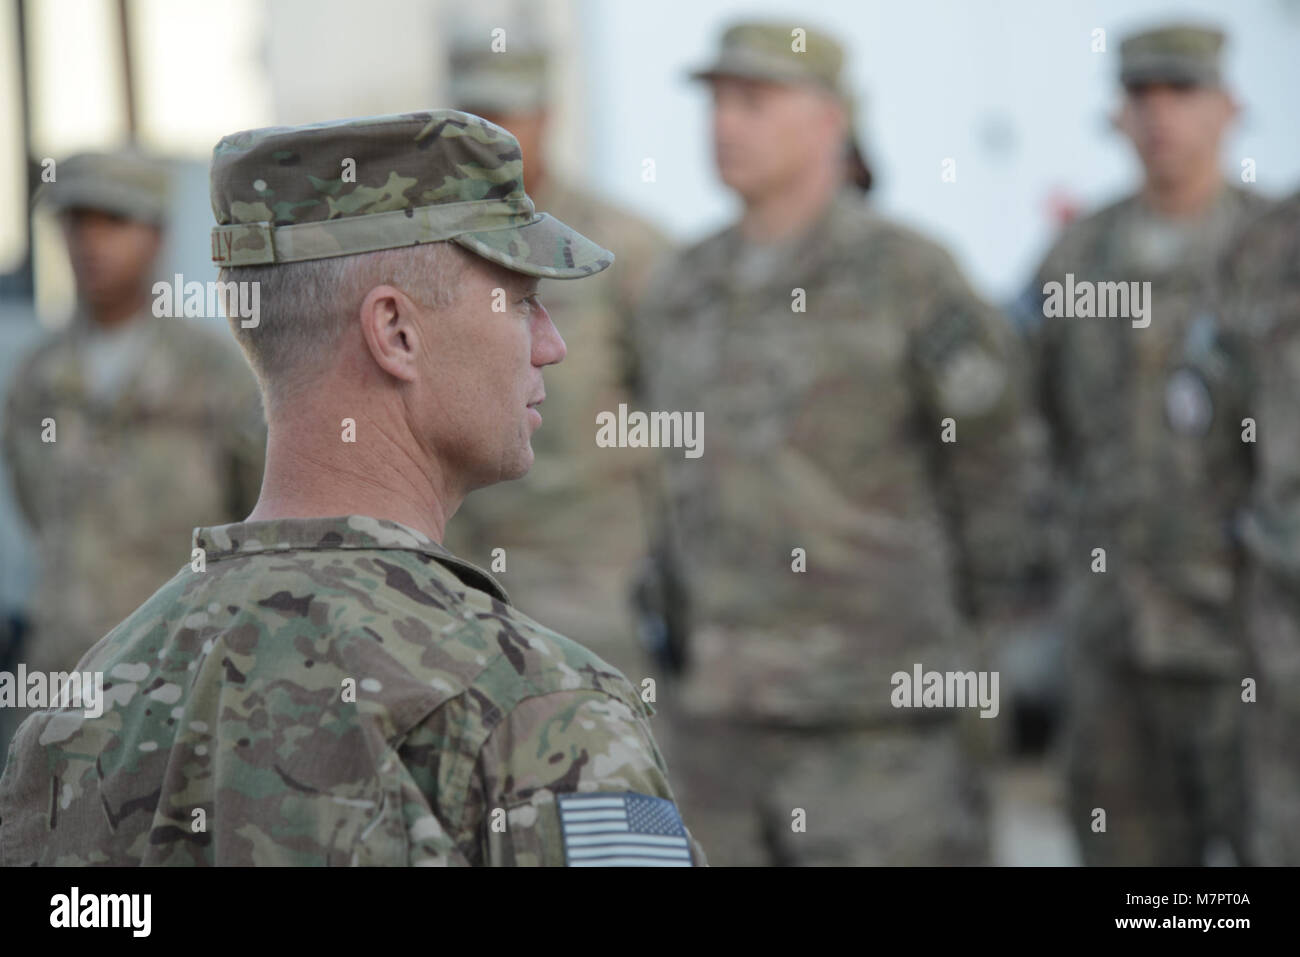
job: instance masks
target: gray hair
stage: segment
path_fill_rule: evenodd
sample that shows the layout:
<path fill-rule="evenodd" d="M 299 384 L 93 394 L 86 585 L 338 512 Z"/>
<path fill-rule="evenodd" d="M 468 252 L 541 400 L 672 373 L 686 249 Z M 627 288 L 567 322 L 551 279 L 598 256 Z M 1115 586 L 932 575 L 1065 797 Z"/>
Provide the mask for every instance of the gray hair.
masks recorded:
<path fill-rule="evenodd" d="M 220 270 L 219 282 L 258 282 L 260 319 L 256 327 L 244 328 L 233 309 L 229 317 L 230 327 L 260 383 L 266 405 L 286 399 L 318 376 L 334 357 L 343 334 L 356 319 L 362 302 L 371 289 L 384 284 L 399 288 L 419 304 L 434 311 L 447 308 L 456 302 L 459 280 L 469 254 L 448 242 L 437 242 L 346 256 L 262 266 L 225 267 Z"/>

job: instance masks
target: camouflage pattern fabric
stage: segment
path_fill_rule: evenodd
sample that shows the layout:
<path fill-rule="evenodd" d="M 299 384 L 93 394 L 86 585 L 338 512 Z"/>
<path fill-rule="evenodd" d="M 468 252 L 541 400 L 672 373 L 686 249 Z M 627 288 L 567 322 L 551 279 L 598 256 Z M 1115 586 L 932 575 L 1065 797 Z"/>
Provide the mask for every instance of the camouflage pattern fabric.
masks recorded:
<path fill-rule="evenodd" d="M 1016 486 L 1019 400 L 1010 370 L 1016 351 L 1007 323 L 973 293 L 943 249 L 871 213 L 856 193 L 839 194 L 804 237 L 771 253 L 749 279 L 740 264 L 746 253 L 734 228 L 683 252 L 662 274 L 638 322 L 650 408 L 702 410 L 708 442 L 702 458 L 686 459 L 680 450 L 656 450 L 656 460 L 666 472 L 672 520 L 699 612 L 701 660 L 715 659 L 721 671 L 698 689 L 703 710 L 798 724 L 871 720 L 891 714 L 889 674 L 918 660 L 939 669 L 974 657 L 964 637 L 963 600 L 982 607 L 1021 570 L 1035 545 L 1019 532 Z M 938 598 L 922 603 L 907 598 L 919 582 Z M 792 571 L 794 548 L 805 549 L 807 572 Z M 792 310 L 797 295 L 806 295 L 806 313 Z M 949 417 L 956 442 L 941 441 Z"/>
<path fill-rule="evenodd" d="M 618 252 L 614 267 L 583 283 L 542 284 L 541 296 L 570 350 L 563 362 L 547 371 L 546 424 L 533 435 L 534 465 L 525 478 L 475 491 L 451 520 L 442 544 L 480 566 L 492 568 L 519 606 L 591 650 L 633 679 L 646 674 L 646 661 L 637 644 L 627 603 L 630 574 L 647 545 L 636 476 L 648 464 L 647 449 L 598 448 L 595 441 L 597 414 L 629 400 L 629 386 L 636 375 L 629 338 L 633 311 L 656 260 L 669 249 L 665 238 L 651 225 L 563 182 L 552 182 L 536 197 L 538 204 L 585 232 L 599 236 Z M 493 550 L 503 548 L 504 567 L 494 563 Z"/>
<path fill-rule="evenodd" d="M 928 669 L 968 671 L 982 662 L 969 615 L 992 610 L 1023 573 L 1037 544 L 1020 531 L 1022 453 L 1014 344 L 1008 324 L 974 294 L 942 248 L 871 213 L 858 194 L 846 188 L 803 236 L 773 247 L 751 247 L 733 227 L 685 251 L 662 272 L 637 323 L 650 409 L 701 411 L 708 439 L 703 457 L 686 460 L 679 449 L 657 450 L 668 498 L 665 509 L 693 606 L 690 671 L 673 699 L 673 749 L 703 749 L 698 758 L 669 755 L 675 766 L 713 766 L 713 777 L 739 773 L 739 758 L 716 747 L 694 724 L 707 716 L 758 727 L 804 728 L 819 734 L 854 727 L 886 735 L 901 716 L 890 704 L 891 674 L 920 662 Z M 944 770 L 902 772 L 901 788 L 917 795 Z M 721 796 L 688 774 L 681 786 L 722 813 Z M 965 849 L 949 848 L 954 862 L 971 860 L 987 842 L 977 827 Z M 946 792 L 951 820 L 967 820 L 964 792 Z M 883 764 L 861 768 L 862 779 L 888 772 Z M 950 711 L 926 733 L 947 734 Z M 860 848 L 863 859 L 883 860 L 884 849 Z M 917 846 L 897 858 L 919 860 L 929 852 Z M 806 556 L 806 571 L 794 571 L 796 547 Z M 946 419 L 955 439 L 943 442 Z"/>
<path fill-rule="evenodd" d="M 782 83 L 813 83 L 847 99 L 847 92 L 842 84 L 843 48 L 829 33 L 788 23 L 750 22 L 733 23 L 721 36 L 719 55 L 714 63 L 691 74 L 693 79 L 710 80 L 723 75 Z"/>
<path fill-rule="evenodd" d="M 35 197 L 38 203 L 60 213 L 78 209 L 90 209 L 108 212 L 140 222 L 163 224 L 167 215 L 171 185 L 170 171 L 164 161 L 133 150 L 122 150 L 111 153 L 80 153 L 59 161 L 53 168 L 55 179 L 40 186 Z"/>
<path fill-rule="evenodd" d="M 449 55 L 449 100 L 457 108 L 474 114 L 495 115 L 506 113 L 530 112 L 544 108 L 552 101 L 548 74 L 549 56 L 545 48 L 522 46 L 513 41 L 508 50 L 493 50 L 484 42 L 486 37 L 477 35 L 462 37 L 453 42 Z M 541 204 L 550 210 L 551 204 Z"/>
<path fill-rule="evenodd" d="M 91 360 L 98 329 L 82 318 L 46 339 L 25 362 L 9 388 L 4 423 L 4 456 L 17 502 L 34 535 L 41 575 L 30 605 L 33 628 L 23 657 L 31 670 L 68 671 L 98 639 L 138 606 L 190 558 L 184 543 L 196 522 L 239 520 L 252 509 L 261 486 L 266 430 L 256 381 L 227 338 L 188 320 L 138 316 L 113 336 L 127 338 L 117 387 L 99 388 Z M 45 419 L 54 419 L 54 441 L 43 441 Z"/>
<path fill-rule="evenodd" d="M 1084 863 L 1090 866 L 1201 866 L 1212 850 L 1230 849 L 1239 864 L 1255 863 L 1247 843 L 1251 800 L 1242 784 L 1246 775 L 1244 729 L 1239 685 L 1213 676 L 1173 672 L 1145 672 L 1124 664 L 1103 669 L 1079 657 L 1075 646 L 1067 656 L 1070 729 L 1065 741 L 1067 812 L 1077 834 Z M 1096 808 L 1106 811 L 1105 832 L 1091 830 Z"/>
<path fill-rule="evenodd" d="M 1131 318 L 1039 317 L 1032 331 L 1041 400 L 1059 470 L 1058 501 L 1066 528 L 1063 618 L 1071 659 L 1067 750 L 1080 762 L 1069 769 L 1080 803 L 1072 818 L 1087 864 L 1186 861 L 1185 831 L 1148 829 L 1149 840 L 1169 835 L 1169 842 L 1145 851 L 1137 841 L 1108 841 L 1091 831 L 1091 809 L 1108 809 L 1109 825 L 1136 833 L 1157 819 L 1196 814 L 1197 854 L 1216 836 L 1231 839 L 1212 815 L 1208 781 L 1237 794 L 1222 799 L 1234 808 L 1244 806 L 1239 760 L 1240 713 L 1206 707 L 1179 743 L 1190 765 L 1219 764 L 1184 788 L 1160 779 L 1150 769 L 1168 767 L 1156 750 L 1171 745 L 1167 736 L 1141 735 L 1115 717 L 1112 703 L 1131 673 L 1150 676 L 1150 687 L 1132 678 L 1159 715 L 1161 675 L 1219 680 L 1219 688 L 1236 686 L 1244 666 L 1240 594 L 1243 554 L 1226 530 L 1250 482 L 1250 453 L 1240 436 L 1246 391 L 1243 365 L 1212 308 L 1216 259 L 1265 201 L 1225 183 L 1212 207 L 1196 222 L 1176 225 L 1150 213 L 1137 197 L 1126 198 L 1068 227 L 1041 265 L 1029 296 L 1041 303 L 1048 282 L 1151 283 L 1146 327 L 1135 327 Z M 1106 573 L 1093 572 L 1096 548 L 1105 548 Z M 1159 719 L 1177 727 L 1177 711 Z"/>
<path fill-rule="evenodd" d="M 217 223 L 212 232 L 212 258 L 219 266 L 244 266 L 318 259 L 449 240 L 509 269 L 544 278 L 574 279 L 597 273 L 613 262 L 613 255 L 555 218 L 538 212 L 522 186 L 522 155 L 515 136 L 479 117 L 449 109 L 245 131 L 224 137 L 214 148 L 211 175 L 212 204 Z"/>
<path fill-rule="evenodd" d="M 1179 229 L 1148 213 L 1137 198 L 1127 198 L 1068 228 L 1037 272 L 1035 291 L 1072 273 L 1075 282 L 1151 282 L 1149 326 L 1137 329 L 1127 318 L 1042 318 L 1035 334 L 1043 406 L 1065 482 L 1063 497 L 1072 528 L 1070 568 L 1082 568 L 1076 584 L 1089 592 L 1077 602 L 1082 609 L 1148 597 L 1151 621 L 1126 633 L 1103 629 L 1095 635 L 1097 655 L 1127 658 L 1151 669 L 1184 667 L 1235 675 L 1240 667 L 1240 635 L 1230 627 L 1240 556 L 1224 530 L 1249 481 L 1248 450 L 1240 437 L 1244 386 L 1239 359 L 1231 354 L 1212 308 L 1216 260 L 1238 230 L 1264 207 L 1264 200 L 1225 184 L 1214 207 L 1198 222 Z M 1164 605 L 1186 605 L 1200 612 L 1209 626 L 1191 634 L 1161 623 Z M 1091 549 L 1106 547 L 1108 567 L 1120 575 L 1091 574 Z"/>
<path fill-rule="evenodd" d="M 1157 82 L 1190 83 L 1206 86 L 1217 86 L 1221 83 L 1220 54 L 1226 38 L 1222 30 L 1192 25 L 1172 25 L 1128 36 L 1122 41 L 1120 51 L 1120 78 L 1122 83 L 1129 84 Z"/>
<path fill-rule="evenodd" d="M 6 864 L 477 864 L 556 865 L 565 862 L 555 797 L 571 792 L 626 791 L 672 800 L 665 768 L 646 721 L 649 711 L 623 677 L 590 652 L 514 611 L 496 582 L 418 532 L 391 521 L 354 516 L 238 524 L 194 530 L 193 545 L 206 551 L 206 570 L 184 569 L 91 650 L 79 667 L 105 673 L 107 702 L 103 716 L 92 720 L 75 711 L 41 711 L 20 729 L 0 791 L 0 861 Z M 692 841 L 696 864 L 705 859 Z"/>
<path fill-rule="evenodd" d="M 989 856 L 988 797 L 983 776 L 954 721 L 933 725 L 902 721 L 876 728 L 784 729 L 706 718 L 693 720 L 671 740 L 674 778 L 681 807 L 698 835 L 706 835 L 713 866 L 954 866 L 986 864 Z"/>
<path fill-rule="evenodd" d="M 1300 734 L 1300 630 L 1300 428 L 1295 411 L 1300 405 L 1300 197 L 1299 193 L 1278 204 L 1247 230 L 1225 260 L 1223 301 L 1225 319 L 1248 346 L 1255 389 L 1248 410 L 1257 427 L 1255 488 L 1238 528 L 1254 562 L 1247 597 L 1254 673 L 1258 680 L 1258 702 L 1249 706 L 1249 736 L 1256 821 L 1254 849 L 1260 864 L 1300 866 L 1300 761 L 1295 744 Z"/>

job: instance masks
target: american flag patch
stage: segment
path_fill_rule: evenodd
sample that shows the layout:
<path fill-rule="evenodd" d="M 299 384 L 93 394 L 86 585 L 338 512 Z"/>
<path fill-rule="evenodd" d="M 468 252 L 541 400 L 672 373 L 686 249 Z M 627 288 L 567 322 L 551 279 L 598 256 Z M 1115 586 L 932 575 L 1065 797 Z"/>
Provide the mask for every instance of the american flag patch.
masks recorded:
<path fill-rule="evenodd" d="M 558 800 L 567 866 L 648 866 L 652 867 L 693 866 L 686 832 L 676 807 L 672 801 L 630 792 L 622 793 L 594 792 L 558 795 Z"/>

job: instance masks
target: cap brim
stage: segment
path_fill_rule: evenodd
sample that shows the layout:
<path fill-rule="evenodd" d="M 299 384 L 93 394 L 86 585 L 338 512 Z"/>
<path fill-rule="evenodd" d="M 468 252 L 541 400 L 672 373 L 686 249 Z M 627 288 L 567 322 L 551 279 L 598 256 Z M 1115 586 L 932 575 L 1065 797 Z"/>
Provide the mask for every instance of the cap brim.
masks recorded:
<path fill-rule="evenodd" d="M 749 55 L 735 52 L 723 53 L 714 63 L 688 73 L 690 80 L 711 83 L 721 78 L 736 78 L 746 80 L 762 81 L 784 85 L 812 85 L 829 90 L 827 79 L 781 59 L 760 55 Z"/>
<path fill-rule="evenodd" d="M 1133 84 L 1172 83 L 1211 88 L 1220 86 L 1220 79 L 1216 71 L 1174 59 L 1153 58 L 1142 62 L 1130 64 L 1121 70 L 1120 80 L 1123 85 Z"/>
<path fill-rule="evenodd" d="M 613 254 L 549 214 L 541 213 L 536 221 L 528 225 L 496 230 L 466 233 L 453 237 L 453 241 L 480 256 L 514 271 L 536 277 L 552 279 L 578 279 L 598 273 L 612 264 L 615 258 Z"/>
<path fill-rule="evenodd" d="M 491 74 L 469 74 L 452 79 L 452 100 L 457 104 L 456 108 L 477 115 L 536 111 L 546 107 L 547 95 L 542 81 L 527 81 L 512 77 L 503 77 Z"/>
<path fill-rule="evenodd" d="M 697 70 L 687 74 L 690 80 L 699 82 L 710 83 L 722 78 L 748 80 L 788 85 L 817 82 L 808 76 L 757 65 L 739 64 L 729 65 L 721 64 L 716 66 Z"/>
<path fill-rule="evenodd" d="M 160 223 L 166 216 L 166 209 L 159 200 L 132 189 L 104 183 L 81 182 L 68 184 L 60 184 L 57 190 L 51 188 L 52 184 L 44 184 L 32 199 L 35 205 L 45 207 L 57 214 L 76 209 L 89 209 L 119 215 L 131 220 L 149 223 Z"/>

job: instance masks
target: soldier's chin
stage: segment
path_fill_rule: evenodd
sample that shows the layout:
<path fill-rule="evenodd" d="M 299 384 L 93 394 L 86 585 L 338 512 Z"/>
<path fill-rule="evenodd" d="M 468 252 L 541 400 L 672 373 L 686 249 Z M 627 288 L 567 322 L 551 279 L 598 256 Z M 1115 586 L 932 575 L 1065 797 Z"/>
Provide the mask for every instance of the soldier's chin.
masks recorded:
<path fill-rule="evenodd" d="M 518 459 L 510 464 L 503 472 L 503 481 L 510 481 L 522 478 L 528 474 L 534 463 L 535 455 L 530 443 L 526 443 L 522 454 Z"/>
<path fill-rule="evenodd" d="M 496 459 L 492 466 L 476 470 L 466 487 L 469 494 L 501 483 L 516 480 L 525 476 L 531 469 L 534 459 L 534 454 L 530 444 L 525 444 L 523 451 L 512 456 Z"/>
<path fill-rule="evenodd" d="M 730 167 L 718 166 L 719 177 L 723 184 L 736 193 L 744 200 L 762 196 L 770 191 L 770 186 L 766 180 L 754 170 L 747 169 L 739 164 Z"/>
<path fill-rule="evenodd" d="M 98 274 L 92 274 L 81 277 L 75 286 L 79 301 L 93 308 L 109 308 L 121 302 L 131 292 L 121 286 Z"/>
<path fill-rule="evenodd" d="M 1148 175 L 1156 181 L 1175 183 L 1181 179 L 1189 164 L 1184 152 L 1173 145 L 1162 145 L 1148 148 L 1143 157 Z"/>

